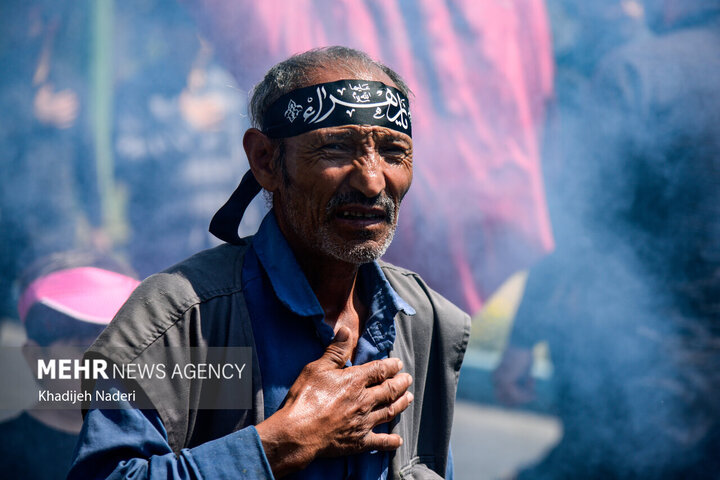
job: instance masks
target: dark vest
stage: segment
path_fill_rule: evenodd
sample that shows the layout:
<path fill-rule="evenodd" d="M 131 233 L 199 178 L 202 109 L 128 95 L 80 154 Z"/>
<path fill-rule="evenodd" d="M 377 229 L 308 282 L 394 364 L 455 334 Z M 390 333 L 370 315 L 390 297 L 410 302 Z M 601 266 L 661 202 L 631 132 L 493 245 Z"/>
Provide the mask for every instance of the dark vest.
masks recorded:
<path fill-rule="evenodd" d="M 202 410 L 197 408 L 202 385 L 201 380 L 137 380 L 137 386 L 156 408 L 167 431 L 169 443 L 174 451 L 195 446 L 264 420 L 264 405 L 260 370 L 254 347 L 253 334 L 241 282 L 242 263 L 248 245 L 246 241 L 242 246 L 225 244 L 199 253 L 161 273 L 149 277 L 135 291 L 108 327 L 87 352 L 85 357 L 104 358 L 116 364 L 135 363 L 164 363 L 167 346 L 253 347 L 252 373 L 253 404 L 250 410 Z M 395 319 L 397 335 L 391 355 L 404 361 L 404 371 L 412 375 L 414 402 L 391 423 L 391 431 L 403 437 L 404 443 L 392 456 L 390 478 L 436 478 L 434 472 L 443 477 L 445 472 L 459 371 L 470 334 L 470 321 L 467 315 L 430 288 L 416 274 L 381 262 L 382 268 L 391 285 L 417 312 L 413 317 L 399 312 Z M 89 380 L 83 387 L 93 390 Z"/>

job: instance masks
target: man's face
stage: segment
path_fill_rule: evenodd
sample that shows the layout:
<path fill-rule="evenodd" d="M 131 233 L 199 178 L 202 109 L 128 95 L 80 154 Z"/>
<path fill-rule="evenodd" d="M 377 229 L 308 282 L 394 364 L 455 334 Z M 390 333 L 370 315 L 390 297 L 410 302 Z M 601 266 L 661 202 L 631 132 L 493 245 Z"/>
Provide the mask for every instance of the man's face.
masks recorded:
<path fill-rule="evenodd" d="M 356 264 L 366 263 L 378 258 L 384 253 L 392 240 L 397 222 L 399 206 L 412 181 L 412 139 L 405 134 L 380 126 L 345 125 L 319 129 L 284 139 L 283 155 L 280 161 L 283 167 L 276 174 L 281 177 L 273 194 L 273 201 L 280 226 L 291 245 L 299 251 Z M 329 67 L 313 75 L 309 84 L 321 83 L 356 77 L 355 73 Z M 364 73 L 361 79 L 379 81 L 395 87 L 391 79 L 383 72 Z"/>
<path fill-rule="evenodd" d="M 380 257 L 390 244 L 396 227 L 400 202 L 410 187 L 412 176 L 412 140 L 406 135 L 384 127 L 348 125 L 315 130 L 285 140 L 285 180 L 274 194 L 280 223 L 291 229 L 289 240 L 314 253 L 355 264 L 365 263 Z"/>

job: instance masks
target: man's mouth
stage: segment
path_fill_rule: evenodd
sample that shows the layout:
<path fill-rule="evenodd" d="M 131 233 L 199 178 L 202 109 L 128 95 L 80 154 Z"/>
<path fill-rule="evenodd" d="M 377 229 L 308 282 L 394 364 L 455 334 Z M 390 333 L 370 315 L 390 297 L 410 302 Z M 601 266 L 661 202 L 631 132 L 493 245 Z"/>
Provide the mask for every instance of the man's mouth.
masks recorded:
<path fill-rule="evenodd" d="M 375 223 L 386 222 L 388 218 L 387 212 L 381 208 L 375 208 L 360 206 L 344 206 L 337 209 L 335 217 L 341 220 L 354 223 L 355 224 L 370 225 Z"/>
<path fill-rule="evenodd" d="M 396 203 L 384 192 L 372 198 L 368 198 L 359 192 L 353 191 L 335 195 L 329 202 L 327 206 L 327 218 L 336 222 L 341 229 L 353 231 L 357 234 L 361 232 L 365 235 L 375 235 L 394 225 L 396 217 Z"/>

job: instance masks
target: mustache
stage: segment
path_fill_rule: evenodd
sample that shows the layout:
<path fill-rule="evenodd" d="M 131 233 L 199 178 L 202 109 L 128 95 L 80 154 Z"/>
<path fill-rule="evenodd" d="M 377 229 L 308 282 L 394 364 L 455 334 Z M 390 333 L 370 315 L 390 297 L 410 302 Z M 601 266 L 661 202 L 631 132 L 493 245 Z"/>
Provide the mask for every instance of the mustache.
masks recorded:
<path fill-rule="evenodd" d="M 385 212 L 386 218 L 389 222 L 394 222 L 397 214 L 397 203 L 384 192 L 372 197 L 368 197 L 358 191 L 352 191 L 335 194 L 329 201 L 326 208 L 326 213 L 329 218 L 335 215 L 336 210 L 346 205 L 359 205 L 370 208 L 380 208 Z"/>

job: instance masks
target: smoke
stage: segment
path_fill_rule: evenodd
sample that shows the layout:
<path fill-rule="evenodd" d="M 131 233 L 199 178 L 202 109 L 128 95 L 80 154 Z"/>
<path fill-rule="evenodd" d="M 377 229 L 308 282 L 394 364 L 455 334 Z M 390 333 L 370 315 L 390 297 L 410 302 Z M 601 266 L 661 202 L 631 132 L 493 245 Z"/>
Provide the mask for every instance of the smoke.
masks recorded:
<path fill-rule="evenodd" d="M 572 61 L 571 54 L 558 67 L 558 122 L 548 131 L 547 187 L 557 251 L 530 274 L 526 301 L 516 321 L 516 339 L 541 338 L 549 339 L 559 391 L 559 413 L 565 425 L 565 437 L 556 452 L 568 465 L 552 467 L 556 473 L 577 468 L 603 476 L 626 478 L 681 474 L 706 475 L 714 469 L 720 418 L 716 401 L 720 387 L 716 371 L 720 361 L 720 340 L 717 323 L 720 258 L 717 254 L 720 188 L 720 70 L 718 18 L 709 14 L 690 22 L 677 11 L 676 23 L 659 33 L 639 30 L 637 34 L 620 40 L 614 32 L 593 30 L 592 34 L 613 37 L 619 44 L 598 55 L 595 65 Z"/>

